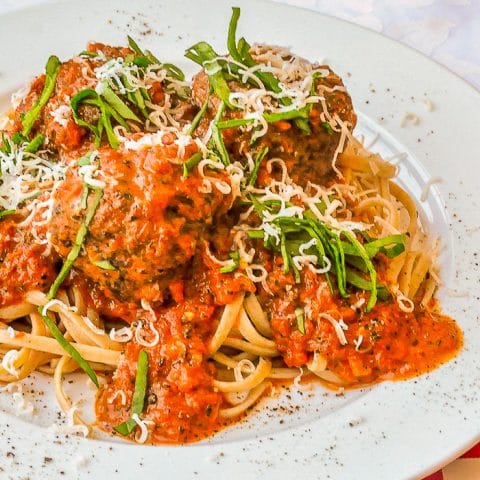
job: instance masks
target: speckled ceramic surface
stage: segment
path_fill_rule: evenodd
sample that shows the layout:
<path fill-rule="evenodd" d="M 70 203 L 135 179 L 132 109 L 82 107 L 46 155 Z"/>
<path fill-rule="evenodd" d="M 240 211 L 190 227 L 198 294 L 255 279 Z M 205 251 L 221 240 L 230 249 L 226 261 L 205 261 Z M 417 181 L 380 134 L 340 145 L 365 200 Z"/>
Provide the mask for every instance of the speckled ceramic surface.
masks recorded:
<path fill-rule="evenodd" d="M 61 423 L 57 407 L 43 376 L 24 381 L 24 398 L 35 406 L 34 414 L 19 417 L 7 392 L 0 393 L 0 478 L 21 479 L 74 478 L 174 478 L 179 479 L 224 477 L 237 478 L 401 479 L 416 478 L 449 461 L 480 437 L 480 372 L 479 286 L 480 203 L 478 196 L 480 149 L 477 130 L 480 94 L 452 74 L 404 46 L 350 24 L 310 12 L 268 3 L 242 2 L 241 31 L 251 40 L 286 45 L 305 57 L 327 61 L 344 78 L 360 116 L 358 135 L 365 135 L 367 145 L 400 164 L 400 181 L 417 199 L 429 177 L 440 176 L 443 181 L 434 187 L 420 209 L 433 232 L 442 238 L 443 287 L 441 297 L 445 312 L 457 318 L 465 333 L 465 347 L 459 357 L 430 374 L 406 382 L 386 383 L 367 389 L 338 395 L 318 388 L 312 391 L 292 389 L 263 404 L 246 422 L 203 443 L 181 447 L 144 447 L 103 438 L 87 439 L 56 434 L 50 424 Z M 6 108 L 9 94 L 41 69 L 50 52 L 66 58 L 83 49 L 86 42 L 93 39 L 110 43 L 124 43 L 128 32 L 163 59 L 187 65 L 182 59 L 183 49 L 199 39 L 209 39 L 220 51 L 224 47 L 229 11 L 228 1 L 135 1 L 98 2 L 86 0 L 38 7 L 6 15 L 0 19 L 0 108 Z M 93 397 L 83 378 L 71 392 L 73 396 Z M 405 121 L 407 112 L 420 117 L 418 125 Z"/>

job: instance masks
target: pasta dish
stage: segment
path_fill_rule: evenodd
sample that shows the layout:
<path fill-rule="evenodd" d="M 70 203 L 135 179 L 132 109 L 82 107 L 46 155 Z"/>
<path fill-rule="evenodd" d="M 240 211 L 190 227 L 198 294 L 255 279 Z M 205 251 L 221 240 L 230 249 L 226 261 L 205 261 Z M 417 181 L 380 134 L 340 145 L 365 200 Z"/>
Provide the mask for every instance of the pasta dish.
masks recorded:
<path fill-rule="evenodd" d="M 204 40 L 187 49 L 185 56 L 200 67 L 190 82 L 176 65 L 164 62 L 129 38 L 127 48 L 90 43 L 85 51 L 62 63 L 54 54 L 46 62 L 45 72 L 12 97 L 12 107 L 0 122 L 0 382 L 19 382 L 36 370 L 52 376 L 57 402 L 80 433 L 89 434 L 94 428 L 140 443 L 183 443 L 201 440 L 240 419 L 278 383 L 319 381 L 330 389 L 353 388 L 382 381 L 409 378 L 431 370 L 453 357 L 462 346 L 462 332 L 453 320 L 442 314 L 434 295 L 440 281 L 436 258 L 440 245 L 419 221 L 415 200 L 395 182 L 397 167 L 370 151 L 353 135 L 357 117 L 343 81 L 328 66 L 310 62 L 281 47 L 251 43 L 236 34 L 240 11 L 234 7 L 228 28 L 226 54 L 217 52 Z M 65 376 L 82 370 L 97 387 L 94 424 L 88 424 L 62 386 Z"/>

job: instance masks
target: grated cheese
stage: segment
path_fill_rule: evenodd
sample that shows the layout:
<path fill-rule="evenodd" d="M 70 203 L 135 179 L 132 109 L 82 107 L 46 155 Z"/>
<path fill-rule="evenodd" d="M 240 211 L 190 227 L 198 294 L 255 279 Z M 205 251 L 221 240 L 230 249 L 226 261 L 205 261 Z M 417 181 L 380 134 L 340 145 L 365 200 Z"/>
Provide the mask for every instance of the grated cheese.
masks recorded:
<path fill-rule="evenodd" d="M 342 346 L 348 344 L 348 342 L 345 335 L 344 330 L 348 330 L 348 326 L 344 323 L 343 319 L 337 320 L 328 313 L 321 313 L 317 316 L 321 319 L 324 319 L 331 323 L 339 340 Z"/>
<path fill-rule="evenodd" d="M 72 111 L 70 106 L 66 105 L 61 105 L 54 110 L 49 113 L 53 117 L 54 121 L 60 125 L 65 128 L 67 127 L 69 118 L 71 118 L 71 115 Z"/>
<path fill-rule="evenodd" d="M 0 205 L 1 209 L 10 210 L 16 210 L 21 203 L 29 201 L 33 201 L 34 204 L 41 201 L 37 198 L 41 193 L 51 191 L 64 177 L 66 167 L 58 163 L 52 162 L 36 154 L 27 153 L 24 151 L 26 144 L 18 146 L 10 142 L 11 150 L 10 154 L 0 152 Z M 35 207 L 30 207 L 32 212 Z"/>
<path fill-rule="evenodd" d="M 361 345 L 363 341 L 363 336 L 361 335 L 359 335 L 358 338 L 353 341 L 355 348 L 356 351 L 359 351 Z"/>
<path fill-rule="evenodd" d="M 139 321 L 135 329 L 135 339 L 138 344 L 149 348 L 153 347 L 158 344 L 160 338 L 159 333 L 154 327 L 150 321 L 148 324 L 149 329 L 153 334 L 153 340 L 149 342 L 145 340 L 145 339 L 142 335 L 142 330 L 143 322 Z"/>
<path fill-rule="evenodd" d="M 117 397 L 120 397 L 120 404 L 123 406 L 127 405 L 126 404 L 126 395 L 124 391 L 122 390 L 117 390 L 113 395 L 108 398 L 107 402 L 110 404 L 111 404 L 115 401 Z"/>
<path fill-rule="evenodd" d="M 136 432 L 135 436 L 135 440 L 136 442 L 141 444 L 145 443 L 148 438 L 149 434 L 148 428 L 147 425 L 154 425 L 154 422 L 146 420 L 141 420 L 138 415 L 139 414 L 134 413 L 131 418 L 132 418 L 139 427 L 140 428 L 140 432 Z"/>
<path fill-rule="evenodd" d="M 124 343 L 128 342 L 132 339 L 133 335 L 132 330 L 128 327 L 123 327 L 119 329 L 112 328 L 109 334 L 110 339 L 114 341 Z"/>
<path fill-rule="evenodd" d="M 3 357 L 1 365 L 4 370 L 11 375 L 19 379 L 20 373 L 17 369 L 15 363 L 18 360 L 20 352 L 18 350 L 12 349 L 5 353 Z"/>

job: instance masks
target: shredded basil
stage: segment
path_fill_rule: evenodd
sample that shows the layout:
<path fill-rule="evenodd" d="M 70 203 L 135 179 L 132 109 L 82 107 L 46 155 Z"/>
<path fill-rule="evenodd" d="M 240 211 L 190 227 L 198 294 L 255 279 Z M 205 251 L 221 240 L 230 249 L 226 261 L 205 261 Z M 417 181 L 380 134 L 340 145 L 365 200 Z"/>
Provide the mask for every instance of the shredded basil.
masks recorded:
<path fill-rule="evenodd" d="M 54 90 L 57 77 L 60 69 L 61 63 L 58 57 L 52 55 L 49 58 L 46 65 L 46 74 L 44 87 L 42 92 L 32 108 L 27 112 L 25 114 L 22 119 L 22 126 L 23 128 L 21 133 L 23 137 L 28 138 L 36 120 L 39 116 L 41 111 L 48 101 Z"/>
<path fill-rule="evenodd" d="M 99 261 L 95 261 L 94 264 L 95 265 L 102 269 L 107 270 L 116 270 L 115 266 L 111 264 L 111 262 L 107 260 L 101 260 Z"/>
<path fill-rule="evenodd" d="M 229 99 L 231 92 L 222 70 L 222 66 L 218 60 L 219 56 L 207 42 L 199 42 L 191 47 L 186 51 L 185 56 L 202 66 L 208 76 L 212 88 L 215 93 L 224 103 L 228 108 L 233 109 L 234 108 Z"/>
<path fill-rule="evenodd" d="M 46 296 L 47 301 L 54 299 L 59 289 L 72 267 L 81 250 L 91 222 L 95 214 L 97 208 L 103 195 L 102 189 L 93 188 L 94 196 L 92 201 L 88 207 L 83 221 L 77 233 L 73 247 L 70 251 L 61 269 L 54 282 L 51 286 Z M 43 320 L 57 341 L 67 353 L 71 356 L 90 378 L 97 387 L 99 387 L 98 380 L 94 370 L 90 365 L 81 355 L 65 338 L 52 319 L 47 315 L 43 315 L 43 306 L 39 306 L 38 310 Z"/>
<path fill-rule="evenodd" d="M 262 162 L 267 154 L 269 150 L 268 147 L 264 147 L 261 151 L 257 153 L 253 170 L 249 178 L 248 185 L 253 187 L 255 185 L 258 175 L 259 170 Z"/>
<path fill-rule="evenodd" d="M 374 264 L 371 259 L 379 253 L 398 254 L 404 247 L 405 236 L 401 235 L 394 235 L 362 244 L 352 232 L 342 230 L 337 231 L 317 218 L 311 210 L 303 211 L 303 218 L 288 216 L 275 216 L 279 211 L 280 203 L 275 201 L 269 201 L 261 202 L 255 195 L 250 195 L 250 199 L 255 210 L 263 221 L 267 212 L 275 217 L 268 223 L 278 232 L 278 236 L 267 235 L 263 230 L 251 230 L 247 233 L 251 239 L 263 239 L 265 248 L 278 253 L 282 256 L 284 273 L 292 271 L 296 282 L 300 282 L 300 273 L 294 262 L 292 257 L 299 255 L 300 246 L 313 239 L 316 243 L 311 246 L 308 253 L 316 255 L 318 264 L 324 268 L 326 258 L 331 262 L 331 269 L 324 274 L 333 294 L 332 278 L 334 278 L 339 295 L 345 298 L 349 297 L 348 285 L 370 292 L 369 299 L 366 306 L 367 313 L 375 306 L 378 298 L 383 299 L 388 298 L 389 294 L 385 287 L 377 285 L 377 276 Z M 351 267 L 354 267 L 367 276 L 357 275 Z"/>
<path fill-rule="evenodd" d="M 43 144 L 45 139 L 44 135 L 38 134 L 25 146 L 24 151 L 26 153 L 32 153 L 30 154 L 36 153 Z"/>
<path fill-rule="evenodd" d="M 228 254 L 231 260 L 231 264 L 223 266 L 220 270 L 221 273 L 231 273 L 233 272 L 239 267 L 240 263 L 240 255 L 238 251 L 235 251 Z"/>
<path fill-rule="evenodd" d="M 191 170 L 202 160 L 203 156 L 201 152 L 195 152 L 183 165 L 183 178 L 187 178 Z"/>
<path fill-rule="evenodd" d="M 224 165 L 229 165 L 230 161 L 228 153 L 225 145 L 223 139 L 221 131 L 218 129 L 217 124 L 220 120 L 223 114 L 225 106 L 225 103 L 222 101 L 219 106 L 212 126 L 212 138 L 219 155 Z"/>
<path fill-rule="evenodd" d="M 238 22 L 240 15 L 240 7 L 232 7 L 232 14 L 228 29 L 227 44 L 228 50 L 233 59 L 249 68 L 257 64 L 250 53 L 250 44 L 243 37 L 236 43 L 236 33 Z M 265 88 L 276 93 L 281 93 L 282 91 L 279 80 L 270 72 L 265 72 L 257 69 L 254 74 L 263 84 Z M 311 133 L 308 120 L 308 109 L 307 116 L 298 115 L 287 119 L 294 119 L 295 124 L 303 133 L 307 135 Z M 284 105 L 287 106 L 292 104 L 292 100 L 288 97 L 283 97 L 278 100 Z"/>
<path fill-rule="evenodd" d="M 306 332 L 305 326 L 305 322 L 304 311 L 302 308 L 297 308 L 296 310 L 295 308 L 295 313 L 297 328 L 304 336 Z"/>
<path fill-rule="evenodd" d="M 1 211 L 0 212 L 0 219 L 15 214 L 16 210 L 3 210 Z"/>
<path fill-rule="evenodd" d="M 204 103 L 199 111 L 194 118 L 190 127 L 187 132 L 187 134 L 191 136 L 196 129 L 200 123 L 206 112 L 208 108 L 208 103 L 210 98 L 211 92 L 211 90 L 208 91 L 207 97 Z"/>
<path fill-rule="evenodd" d="M 148 360 L 148 354 L 144 349 L 139 352 L 137 363 L 137 369 L 135 381 L 135 385 L 132 403 L 132 414 L 141 414 L 144 408 L 146 390 L 147 386 L 149 365 Z M 131 417 L 129 419 L 114 427 L 114 430 L 124 436 L 126 436 L 133 432 L 137 424 Z"/>

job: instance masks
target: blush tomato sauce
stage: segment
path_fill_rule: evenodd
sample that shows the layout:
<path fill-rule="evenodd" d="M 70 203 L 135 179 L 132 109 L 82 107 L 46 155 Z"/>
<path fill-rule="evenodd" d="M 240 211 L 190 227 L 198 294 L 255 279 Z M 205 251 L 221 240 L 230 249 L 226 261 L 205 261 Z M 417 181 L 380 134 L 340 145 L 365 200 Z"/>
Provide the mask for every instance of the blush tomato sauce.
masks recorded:
<path fill-rule="evenodd" d="M 208 358 L 208 344 L 218 323 L 224 302 L 231 300 L 219 287 L 214 270 L 200 260 L 206 255 L 199 255 L 194 261 L 190 278 L 183 285 L 184 302 L 156 310 L 156 318 L 153 324 L 159 335 L 159 342 L 153 347 L 140 346 L 134 339 L 126 345 L 123 359 L 107 385 L 99 393 L 96 404 L 98 426 L 110 433 L 115 433 L 113 427 L 128 419 L 131 414 L 131 406 L 134 389 L 138 355 L 141 349 L 146 349 L 149 359 L 148 387 L 143 418 L 155 423 L 148 441 L 152 443 L 182 443 L 196 441 L 211 435 L 231 422 L 220 418 L 218 412 L 223 403 L 223 395 L 213 388 L 216 368 Z M 234 298 L 246 288 L 253 291 L 253 285 L 244 280 L 240 281 L 231 274 L 224 276 L 222 286 Z M 152 341 L 154 334 L 147 328 L 142 332 L 147 343 Z M 137 321 L 144 320 L 145 311 L 139 311 Z M 120 389 L 125 395 L 125 403 L 120 395 L 115 395 Z"/>
<path fill-rule="evenodd" d="M 0 307 L 12 305 L 23 301 L 26 293 L 32 290 L 47 291 L 57 275 L 51 258 L 45 255 L 45 246 L 37 244 L 29 234 L 18 232 L 14 216 L 0 221 Z"/>
<path fill-rule="evenodd" d="M 342 299 L 331 293 L 324 279 L 308 270 L 303 271 L 301 284 L 295 284 L 292 274 L 284 274 L 282 260 L 278 258 L 269 264 L 271 268 L 267 283 L 274 296 L 262 294 L 261 301 L 270 315 L 275 342 L 286 364 L 291 367 L 300 367 L 312 359 L 315 351 L 326 357 L 328 369 L 339 377 L 343 385 L 356 386 L 383 380 L 405 379 L 432 370 L 458 353 L 463 343 L 462 332 L 453 319 L 437 312 L 433 304 L 426 310 L 417 306 L 412 313 L 402 311 L 395 300 L 380 302 L 367 314 L 364 310 L 369 295 L 365 293 L 352 293 L 350 299 Z M 320 315 L 327 314 L 338 321 L 343 320 L 345 326 L 343 332 L 348 343 L 342 344 L 331 322 Z M 294 310 L 298 307 L 305 307 L 305 335 L 299 331 Z M 363 308 L 356 308 L 354 304 L 363 302 Z"/>

